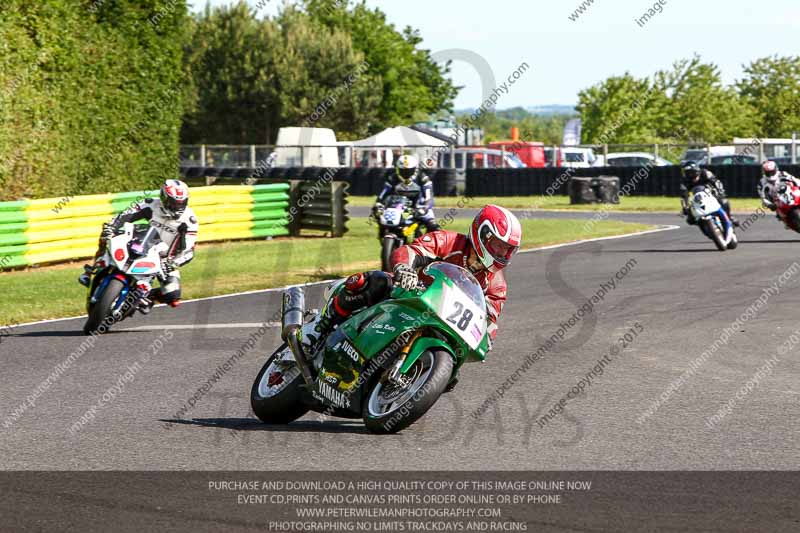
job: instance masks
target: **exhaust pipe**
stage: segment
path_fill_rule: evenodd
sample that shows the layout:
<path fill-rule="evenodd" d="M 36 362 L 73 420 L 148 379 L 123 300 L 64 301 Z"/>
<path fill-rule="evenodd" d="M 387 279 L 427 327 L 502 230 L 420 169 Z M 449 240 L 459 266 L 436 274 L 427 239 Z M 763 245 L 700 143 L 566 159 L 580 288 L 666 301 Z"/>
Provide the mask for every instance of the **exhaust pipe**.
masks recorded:
<path fill-rule="evenodd" d="M 293 354 L 306 384 L 310 386 L 314 383 L 310 365 L 307 359 L 301 344 L 302 328 L 304 320 L 305 308 L 305 297 L 303 289 L 299 287 L 293 287 L 284 292 L 282 302 L 281 312 L 282 318 L 282 329 L 281 331 L 282 339 L 286 342 Z"/>

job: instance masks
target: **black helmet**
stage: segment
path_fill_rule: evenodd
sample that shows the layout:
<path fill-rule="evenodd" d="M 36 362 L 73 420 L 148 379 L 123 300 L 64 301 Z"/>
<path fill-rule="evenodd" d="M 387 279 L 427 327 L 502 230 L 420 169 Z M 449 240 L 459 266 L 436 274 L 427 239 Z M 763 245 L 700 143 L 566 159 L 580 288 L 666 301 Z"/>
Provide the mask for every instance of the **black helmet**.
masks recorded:
<path fill-rule="evenodd" d="M 699 176 L 700 172 L 700 168 L 696 162 L 690 162 L 685 163 L 682 168 L 684 177 L 694 181 Z"/>

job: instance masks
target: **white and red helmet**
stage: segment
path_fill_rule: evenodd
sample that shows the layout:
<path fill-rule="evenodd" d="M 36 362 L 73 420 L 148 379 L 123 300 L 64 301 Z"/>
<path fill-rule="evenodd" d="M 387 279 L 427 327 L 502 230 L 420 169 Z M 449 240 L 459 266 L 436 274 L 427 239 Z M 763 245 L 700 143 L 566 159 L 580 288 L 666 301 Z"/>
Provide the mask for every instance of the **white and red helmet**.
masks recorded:
<path fill-rule="evenodd" d="M 762 167 L 763 173 L 767 178 L 771 178 L 775 177 L 778 171 L 778 166 L 773 160 L 768 160 L 763 163 Z"/>
<path fill-rule="evenodd" d="M 500 206 L 489 204 L 482 208 L 473 221 L 469 234 L 469 239 L 475 251 L 480 262 L 491 272 L 495 272 L 504 268 L 510 263 L 512 257 L 518 250 L 521 242 L 522 228 L 518 218 L 508 210 Z"/>
<path fill-rule="evenodd" d="M 189 195 L 189 190 L 187 184 L 179 180 L 170 179 L 166 180 L 160 191 L 160 199 L 164 209 L 175 217 L 179 217 L 185 210 L 188 205 Z"/>

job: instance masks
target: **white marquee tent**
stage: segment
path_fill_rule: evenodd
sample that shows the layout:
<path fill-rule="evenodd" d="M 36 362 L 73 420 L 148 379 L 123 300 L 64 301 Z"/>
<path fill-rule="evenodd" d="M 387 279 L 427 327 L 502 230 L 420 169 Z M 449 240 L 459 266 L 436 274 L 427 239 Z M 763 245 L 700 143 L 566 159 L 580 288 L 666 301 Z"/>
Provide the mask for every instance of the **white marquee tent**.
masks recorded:
<path fill-rule="evenodd" d="M 449 143 L 441 139 L 404 126 L 389 128 L 368 138 L 348 143 L 351 147 L 362 154 L 360 159 L 370 166 L 391 167 L 398 151 L 415 154 L 422 160 L 429 158 L 433 155 L 437 148 L 446 147 Z"/>
<path fill-rule="evenodd" d="M 377 134 L 362 140 L 354 141 L 351 145 L 357 148 L 362 148 L 375 147 L 385 148 L 426 147 L 440 147 L 449 145 L 446 141 L 437 138 L 404 126 L 389 128 Z"/>

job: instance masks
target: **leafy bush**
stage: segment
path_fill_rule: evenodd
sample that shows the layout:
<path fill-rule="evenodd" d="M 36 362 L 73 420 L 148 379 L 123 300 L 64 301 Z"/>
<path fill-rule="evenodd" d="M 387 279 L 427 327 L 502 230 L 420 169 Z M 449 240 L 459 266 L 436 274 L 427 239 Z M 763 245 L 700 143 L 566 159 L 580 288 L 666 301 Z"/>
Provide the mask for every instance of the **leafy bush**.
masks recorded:
<path fill-rule="evenodd" d="M 0 200 L 28 197 L 60 196 L 150 188 L 156 181 L 177 174 L 179 131 L 183 107 L 182 58 L 187 16 L 184 0 L 36 0 L 4 0 L 0 5 Z"/>

